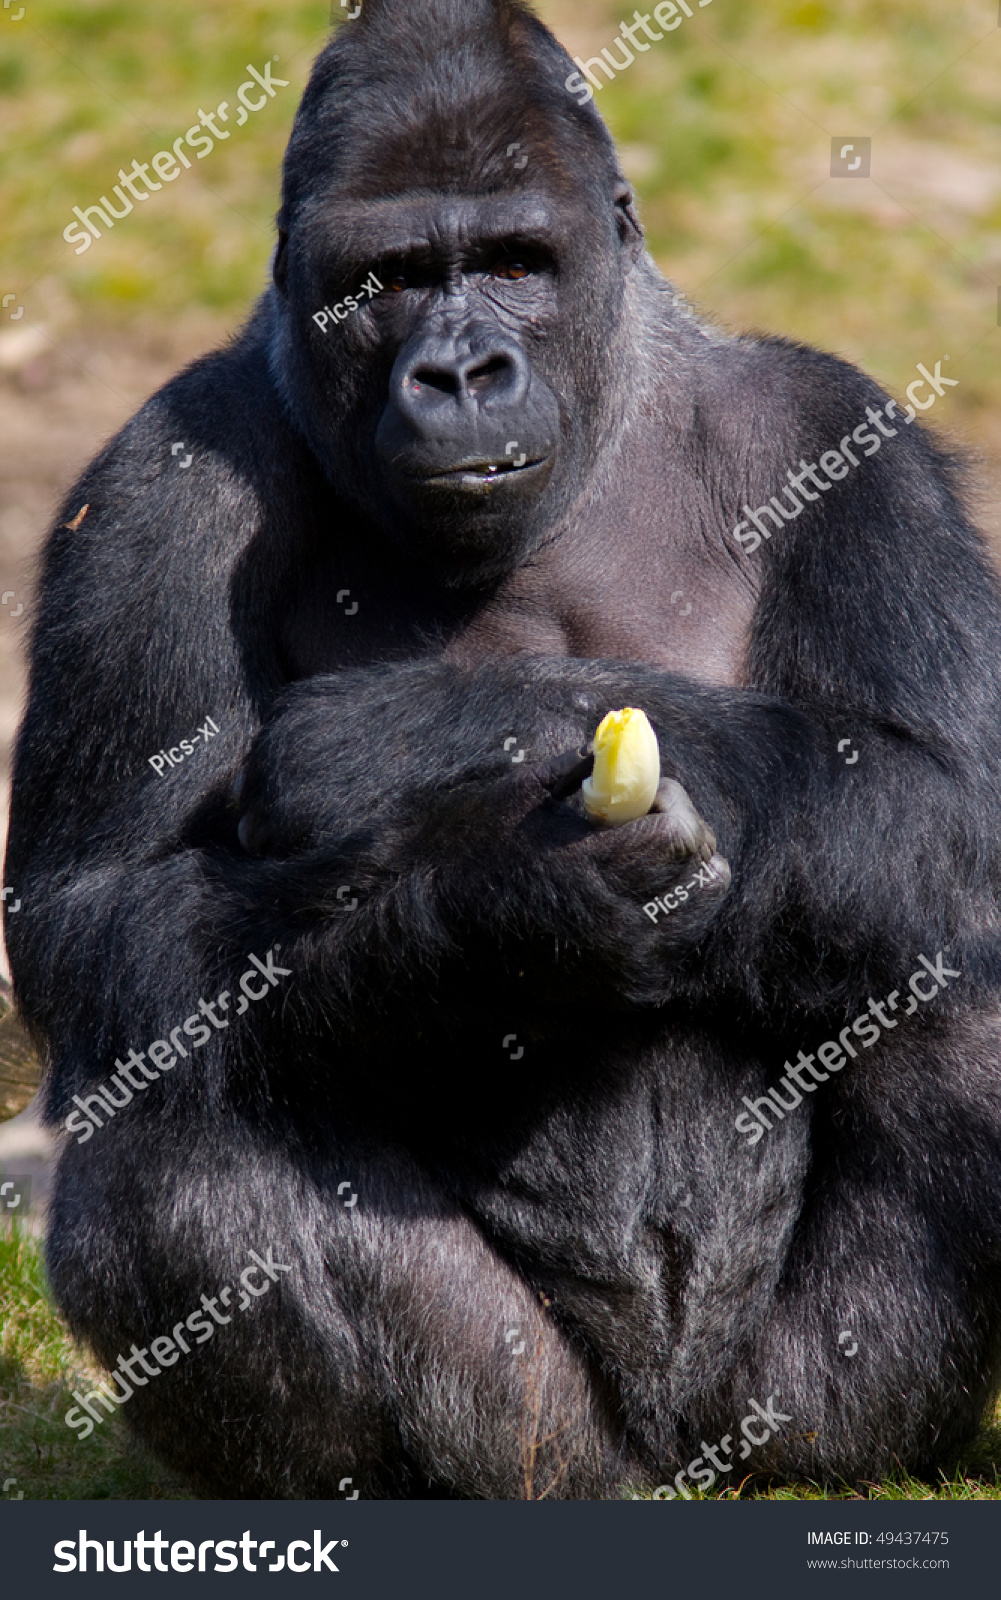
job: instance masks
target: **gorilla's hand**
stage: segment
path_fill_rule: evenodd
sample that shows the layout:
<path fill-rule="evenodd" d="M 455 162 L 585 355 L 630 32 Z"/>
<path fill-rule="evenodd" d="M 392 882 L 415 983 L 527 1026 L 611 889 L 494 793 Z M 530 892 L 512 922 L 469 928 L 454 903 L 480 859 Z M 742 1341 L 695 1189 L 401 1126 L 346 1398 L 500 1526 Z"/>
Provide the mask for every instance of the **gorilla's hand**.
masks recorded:
<path fill-rule="evenodd" d="M 493 781 L 473 780 L 433 798 L 407 848 L 409 872 L 419 875 L 433 862 L 439 902 L 465 948 L 490 940 L 495 961 L 509 943 L 518 966 L 534 966 L 581 998 L 595 999 L 594 984 L 610 1001 L 662 1002 L 675 986 L 679 954 L 695 948 L 708 931 L 730 884 L 730 866 L 716 851 L 716 839 L 679 782 L 663 779 L 649 815 L 619 827 L 597 823 L 586 815 L 579 791 L 594 759 L 580 750 Z"/>
<path fill-rule="evenodd" d="M 664 956 L 697 942 L 706 932 L 731 882 L 729 863 L 717 853 L 715 833 L 697 811 L 684 787 L 674 779 L 662 779 L 649 814 L 625 825 L 608 826 L 588 820 L 586 830 L 554 853 L 543 845 L 541 853 L 558 881 L 565 877 L 567 890 L 573 889 L 601 911 L 593 920 L 598 938 L 608 941 L 604 955 L 617 967 L 624 956 L 626 969 L 643 968 L 645 980 L 659 990 Z M 585 815 L 574 796 L 591 763 L 567 756 L 537 774 L 552 798 L 570 803 L 578 820 Z"/>
<path fill-rule="evenodd" d="M 638 889 L 648 880 L 652 863 L 662 871 L 677 863 L 687 865 L 697 862 L 712 866 L 711 878 L 717 887 L 725 890 L 730 880 L 729 866 L 717 852 L 715 834 L 695 808 L 684 787 L 674 779 L 662 779 L 648 815 L 625 825 L 610 826 L 589 820 L 589 828 L 573 848 L 581 849 L 612 873 L 630 861 L 636 861 Z M 593 768 L 593 756 L 583 749 L 560 757 L 536 769 L 532 774 L 552 800 L 571 800 Z"/>
<path fill-rule="evenodd" d="M 643 903 L 643 912 L 655 925 L 664 923 L 691 900 L 693 911 L 697 902 L 705 913 L 715 910 L 731 882 L 729 863 L 717 852 L 715 834 L 696 810 L 683 786 L 675 780 L 663 779 L 649 814 L 620 828 L 597 828 L 583 845 L 607 878 L 614 878 L 629 896 L 644 895 L 656 877 L 656 887 Z M 693 929 L 701 926 L 705 919 L 688 917 L 673 926 L 691 936 Z M 704 901 L 699 891 L 708 891 Z"/>
<path fill-rule="evenodd" d="M 295 686 L 257 739 L 238 791 L 240 844 L 261 863 L 261 888 L 303 914 L 321 937 L 358 942 L 376 964 L 408 938 L 462 953 L 468 970 L 533 969 L 551 993 L 590 995 L 595 986 L 612 1001 L 660 1002 L 673 990 L 682 953 L 694 949 L 708 932 L 729 885 L 729 867 L 715 852 L 716 840 L 678 781 L 664 780 L 649 815 L 626 825 L 608 826 L 587 817 L 579 790 L 593 760 L 583 749 L 531 765 L 516 765 L 507 752 L 498 715 L 480 707 L 476 683 L 457 694 L 454 674 L 426 668 L 360 674 L 350 680 L 313 680 Z M 557 748 L 583 735 L 582 719 L 522 706 L 499 713 L 509 725 L 531 729 L 531 742 Z M 361 904 L 348 926 L 335 896 L 346 882 Z"/>

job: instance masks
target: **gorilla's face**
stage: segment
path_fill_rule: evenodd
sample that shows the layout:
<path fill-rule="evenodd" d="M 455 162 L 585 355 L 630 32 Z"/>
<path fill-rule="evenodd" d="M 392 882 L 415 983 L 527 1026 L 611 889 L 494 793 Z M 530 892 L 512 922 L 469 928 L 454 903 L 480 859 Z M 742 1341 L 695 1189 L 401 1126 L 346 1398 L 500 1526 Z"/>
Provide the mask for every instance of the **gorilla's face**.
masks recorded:
<path fill-rule="evenodd" d="M 554 474 L 563 425 L 552 377 L 544 374 L 543 339 L 556 326 L 558 263 L 553 227 L 543 207 L 510 201 L 500 206 L 444 205 L 415 216 L 408 249 L 386 262 L 387 289 L 381 317 L 396 356 L 375 437 L 376 456 L 385 475 L 387 499 L 404 521 L 434 537 L 444 528 L 451 542 L 476 547 L 484 539 L 503 539 L 504 526 L 527 516 Z"/>
<path fill-rule="evenodd" d="M 529 188 L 485 196 L 420 191 L 393 197 L 311 199 L 280 246 L 274 277 L 286 304 L 285 390 L 334 487 L 374 518 L 390 537 L 452 584 L 488 581 L 508 571 L 534 549 L 585 485 L 608 417 L 616 329 L 620 321 L 624 277 L 638 236 L 631 218 L 629 188 L 621 181 L 597 201 Z M 382 289 L 362 292 L 373 271 Z"/>

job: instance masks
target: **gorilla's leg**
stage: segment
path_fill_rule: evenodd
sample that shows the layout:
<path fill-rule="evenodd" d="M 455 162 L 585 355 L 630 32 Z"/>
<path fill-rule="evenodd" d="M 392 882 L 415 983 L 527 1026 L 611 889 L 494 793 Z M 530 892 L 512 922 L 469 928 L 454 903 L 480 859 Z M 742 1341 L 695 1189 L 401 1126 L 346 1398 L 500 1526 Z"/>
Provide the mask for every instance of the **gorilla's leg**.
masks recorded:
<path fill-rule="evenodd" d="M 766 1452 L 764 1464 L 787 1476 L 877 1478 L 902 1463 L 918 1475 L 952 1467 L 996 1393 L 1001 1352 L 1001 1256 L 996 1215 L 984 1201 L 1001 1183 L 1001 1028 L 995 1015 L 929 1020 L 920 1033 L 892 1035 L 816 1093 L 810 1115 L 812 1155 L 801 1208 L 769 1309 L 738 1363 L 733 1397 L 782 1393 L 782 1409 L 795 1419 Z"/>
<path fill-rule="evenodd" d="M 191 1345 L 168 1369 L 142 1383 L 143 1367 L 132 1360 L 135 1388 L 125 1414 L 146 1443 L 211 1496 L 329 1498 L 358 1490 L 362 1496 L 591 1497 L 611 1492 L 624 1473 L 590 1373 L 529 1288 L 488 1246 L 473 1224 L 403 1151 L 332 1141 L 322 1162 L 307 1154 L 287 1130 L 268 1141 L 234 1119 L 206 1129 L 194 1147 L 174 1139 L 169 1129 L 145 1144 L 140 1162 L 124 1126 L 107 1125 L 85 1150 L 70 1145 L 60 1165 L 49 1250 L 52 1281 L 77 1334 L 89 1339 L 106 1365 L 166 1334 Z M 250 1274 L 258 1297 L 242 1292 L 239 1275 L 254 1264 L 253 1250 L 273 1271 Z M 193 1331 L 186 1319 L 201 1310 Z"/>
<path fill-rule="evenodd" d="M 487 1236 L 551 1297 L 555 1313 L 620 1395 L 632 1452 L 643 1464 L 634 1481 L 655 1485 L 712 1475 L 716 1442 L 728 1441 L 716 1471 L 723 1486 L 754 1472 L 830 1481 L 880 1479 L 902 1464 L 915 1473 L 949 1469 L 973 1435 L 997 1385 L 1001 1315 L 1001 1252 L 996 1215 L 983 1201 L 1001 1187 L 1001 1025 L 996 1016 L 907 1018 L 901 1004 L 897 1029 L 867 1049 L 855 1035 L 856 1056 L 819 1083 L 802 1071 L 799 1104 L 789 1086 L 767 1108 L 782 1058 L 837 1037 L 836 1023 L 792 1040 L 757 1029 L 720 1006 L 673 1016 L 641 1049 L 636 1029 L 623 1041 L 592 1022 L 565 1046 L 564 1093 L 555 1094 L 498 1159 L 495 1123 L 467 1161 L 466 1203 Z M 771 1127 L 753 1143 L 734 1125 L 748 1101 L 757 1102 Z M 753 1411 L 771 1402 L 783 1421 L 771 1429 Z"/>

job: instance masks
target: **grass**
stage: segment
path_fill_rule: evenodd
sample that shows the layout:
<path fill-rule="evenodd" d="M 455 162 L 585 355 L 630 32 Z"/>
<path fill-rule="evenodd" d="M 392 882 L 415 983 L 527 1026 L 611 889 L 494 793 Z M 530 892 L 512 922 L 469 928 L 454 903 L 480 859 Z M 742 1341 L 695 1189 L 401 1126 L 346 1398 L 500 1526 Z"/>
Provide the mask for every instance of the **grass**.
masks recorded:
<path fill-rule="evenodd" d="M 46 1282 L 39 1242 L 12 1220 L 0 1223 L 0 1487 L 3 1497 L 54 1500 L 87 1499 L 185 1499 L 193 1497 L 181 1481 L 130 1442 L 119 1414 L 82 1441 L 64 1422 L 65 1413 L 74 1403 L 71 1391 L 101 1375 L 89 1357 L 74 1342 L 52 1301 Z M 969 1456 L 950 1477 L 935 1483 L 920 1482 L 902 1473 L 863 1490 L 822 1488 L 806 1484 L 760 1488 L 749 1478 L 741 1485 L 706 1495 L 692 1487 L 692 1498 L 795 1500 L 1000 1500 L 1001 1484 L 996 1464 L 1001 1461 L 1001 1419 L 999 1415 L 981 1434 Z"/>
<path fill-rule="evenodd" d="M 1001 385 L 997 356 L 997 287 L 1001 279 L 1001 107 L 996 92 L 1001 33 L 989 0 L 769 0 L 715 0 L 602 89 L 596 100 L 623 149 L 626 172 L 635 180 L 654 254 L 688 294 L 729 325 L 771 328 L 846 353 L 900 391 L 919 362 L 950 353 L 963 387 L 952 394 L 954 419 L 992 433 Z M 329 33 L 328 0 L 291 0 L 281 7 L 233 0 L 173 0 L 167 11 L 128 0 L 29 0 L 21 23 L 0 20 L 0 210 L 5 218 L 0 275 L 34 319 L 44 321 L 57 304 L 67 326 L 163 325 L 194 307 L 215 314 L 225 327 L 238 323 L 266 279 L 282 152 L 311 60 Z M 208 154 L 78 257 L 61 236 L 75 206 L 92 205 L 134 159 L 147 160 L 223 99 L 232 101 L 247 68 L 275 58 L 288 87 Z M 609 43 L 629 8 L 604 0 L 542 0 L 538 8 L 574 52 L 590 56 Z M 872 180 L 856 183 L 829 177 L 831 138 L 855 134 L 873 137 Z"/>
<path fill-rule="evenodd" d="M 936 1481 L 919 1480 L 901 1469 L 882 1482 L 861 1485 L 823 1486 L 813 1483 L 762 1486 L 752 1474 L 732 1487 L 719 1487 L 704 1493 L 691 1483 L 685 1485 L 692 1500 L 719 1500 L 758 1499 L 776 1501 L 826 1500 L 831 1501 L 1001 1500 L 1001 1408 L 1000 1404 L 992 1418 L 986 1422 L 965 1458 L 956 1463 L 951 1473 L 941 1473 Z M 640 1492 L 638 1498 L 652 1498 L 648 1492 Z"/>
<path fill-rule="evenodd" d="M 998 1417 L 982 1431 L 969 1461 L 959 1464 L 950 1476 L 943 1473 L 935 1483 L 918 1480 L 902 1470 L 884 1481 L 855 1487 L 849 1485 L 825 1487 L 814 1483 L 805 1483 L 757 1487 L 753 1477 L 732 1488 L 703 1493 L 694 1485 L 686 1484 L 692 1500 L 846 1501 L 869 1502 L 931 1500 L 1001 1500 L 1001 1483 L 997 1463 L 1001 1463 L 1001 1428 Z M 650 1493 L 638 1493 L 637 1498 L 650 1499 Z"/>
<path fill-rule="evenodd" d="M 1001 276 L 1001 110 L 995 88 L 1001 48 L 996 8 L 979 0 L 887 0 L 875 7 L 867 0 L 715 0 L 597 94 L 598 105 L 624 147 L 626 172 L 636 183 L 652 248 L 664 270 L 727 326 L 767 328 L 843 353 L 865 366 L 899 394 L 920 361 L 949 352 L 962 383 L 949 426 L 993 436 L 1001 383 L 998 367 L 997 288 Z M 610 42 L 625 6 L 576 1 L 546 8 L 576 34 L 587 57 Z M 872 179 L 860 183 L 830 177 L 831 140 L 856 135 L 872 137 Z"/>
<path fill-rule="evenodd" d="M 129 1442 L 121 1417 L 116 1415 L 82 1441 L 62 1420 L 73 1403 L 72 1390 L 100 1375 L 99 1370 L 73 1340 L 53 1304 L 46 1282 L 39 1244 L 19 1224 L 0 1221 L 0 1494 L 5 1498 L 56 1500 L 85 1499 L 178 1499 L 191 1497 L 177 1479 Z"/>
<path fill-rule="evenodd" d="M 247 306 L 263 285 L 277 203 L 281 155 L 313 52 L 324 40 L 329 7 L 317 2 L 274 6 L 172 0 L 171 7 L 151 10 L 119 0 L 74 0 L 70 5 L 35 0 L 21 24 L 9 24 L 0 35 L 0 130 L 7 135 L 0 170 L 0 211 L 14 222 L 4 241 L 4 277 L 32 315 L 32 290 L 54 279 L 79 318 L 96 313 L 108 321 L 168 319 L 192 304 L 231 314 Z M 75 205 L 87 207 L 112 190 L 119 169 L 149 158 L 196 123 L 198 111 L 228 99 L 232 108 L 248 62 L 260 68 L 277 57 L 273 72 L 290 83 L 240 128 L 229 111 L 229 137 L 150 199 L 78 258 L 62 237 Z"/>

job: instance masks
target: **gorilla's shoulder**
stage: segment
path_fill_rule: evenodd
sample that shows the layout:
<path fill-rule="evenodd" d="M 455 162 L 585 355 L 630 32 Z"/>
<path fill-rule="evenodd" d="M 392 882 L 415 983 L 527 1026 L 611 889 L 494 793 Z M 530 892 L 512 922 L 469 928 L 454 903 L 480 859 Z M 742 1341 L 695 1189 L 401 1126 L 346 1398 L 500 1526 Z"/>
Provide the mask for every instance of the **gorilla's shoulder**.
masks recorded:
<path fill-rule="evenodd" d="M 166 435 L 185 442 L 187 452 L 199 448 L 232 451 L 287 443 L 282 436 L 293 431 L 281 405 L 268 369 L 266 341 L 259 319 L 255 319 L 220 348 L 198 358 L 180 371 L 147 400 L 112 442 L 133 450 L 154 446 Z"/>
<path fill-rule="evenodd" d="M 894 397 L 871 376 L 845 358 L 796 341 L 772 335 L 754 333 L 706 342 L 700 365 L 694 408 L 701 432 L 726 461 L 752 459 L 765 466 L 786 466 L 797 461 L 799 455 L 838 447 L 839 440 L 873 424 L 872 412 L 892 417 Z M 902 400 L 895 412 L 898 433 L 907 435 L 901 445 L 911 463 L 960 483 L 966 472 L 963 456 L 928 428 L 904 426 Z M 889 468 L 881 457 L 872 470 L 883 475 Z"/>
<path fill-rule="evenodd" d="M 846 412 L 888 397 L 875 380 L 847 359 L 797 341 L 770 334 L 751 333 L 707 344 L 706 378 L 716 390 L 723 390 L 735 406 L 752 406 L 757 415 L 773 413 L 788 418 L 790 410 L 838 418 Z"/>
<path fill-rule="evenodd" d="M 269 373 L 264 323 L 258 315 L 220 348 L 192 361 L 155 392 L 107 443 L 83 475 L 82 486 L 132 483 L 137 487 L 178 474 L 196 476 L 208 473 L 255 480 L 265 458 L 291 462 L 304 448 L 281 404 Z"/>
<path fill-rule="evenodd" d="M 145 593 L 178 580 L 178 572 L 200 573 L 200 583 L 221 582 L 251 541 L 266 533 L 269 544 L 281 542 L 282 532 L 303 522 L 316 489 L 316 470 L 307 448 L 286 415 L 269 374 L 266 342 L 259 325 L 253 321 L 223 347 L 192 362 L 152 395 L 88 465 L 64 498 L 44 549 L 44 569 L 52 580 L 59 573 L 72 583 L 93 566 L 120 588 L 128 571 Z"/>

